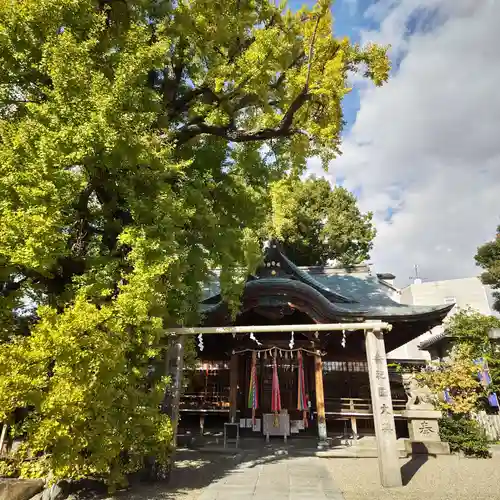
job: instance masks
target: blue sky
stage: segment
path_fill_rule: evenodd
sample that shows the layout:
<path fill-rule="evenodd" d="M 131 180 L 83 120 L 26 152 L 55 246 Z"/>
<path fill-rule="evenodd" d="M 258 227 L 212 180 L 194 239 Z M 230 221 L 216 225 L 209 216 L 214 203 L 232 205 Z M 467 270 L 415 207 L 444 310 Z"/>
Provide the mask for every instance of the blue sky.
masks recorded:
<path fill-rule="evenodd" d="M 380 1 L 378 0 L 338 0 L 333 2 L 332 10 L 334 21 L 334 35 L 339 38 L 346 36 L 354 43 L 361 43 L 361 31 L 377 32 L 380 28 L 380 23 L 371 16 L 366 15 L 367 9 Z M 438 8 L 427 8 L 421 7 L 413 10 L 405 21 L 405 38 L 410 39 L 414 34 L 427 32 L 439 25 L 440 19 Z M 355 85 L 352 91 L 344 98 L 343 105 L 344 118 L 346 122 L 344 134 L 348 133 L 354 123 L 360 107 L 360 97 L 359 90 Z M 290 0 L 288 4 L 292 10 L 297 10 L 303 5 L 313 6 L 315 2 L 311 0 Z M 399 56 L 393 58 L 393 71 L 397 71 L 406 53 L 402 52 Z"/>
<path fill-rule="evenodd" d="M 371 21 L 362 14 L 373 0 L 337 0 L 333 5 L 332 11 L 334 20 L 334 33 L 337 38 L 342 38 L 347 36 L 352 42 L 359 43 L 361 30 L 375 29 L 378 27 Z M 357 87 L 354 85 L 352 90 L 344 99 L 342 105 L 345 123 L 344 134 L 348 133 L 355 121 L 360 105 L 360 95 Z M 299 0 L 291 0 L 288 4 L 292 10 L 297 10 L 304 5 L 312 6 L 315 2 L 311 0 L 307 1 Z M 335 178 L 335 185 L 343 185 L 345 179 L 343 176 L 339 176 Z M 361 190 L 361 186 L 356 186 L 351 190 L 356 197 L 359 197 Z"/>
<path fill-rule="evenodd" d="M 334 30 L 335 36 L 339 38 L 346 36 L 353 42 L 360 42 L 360 30 L 372 30 L 377 28 L 377 24 L 363 15 L 366 9 L 373 0 L 338 0 L 333 4 Z M 344 132 L 348 132 L 355 120 L 356 115 L 359 109 L 360 102 L 358 89 L 354 87 L 351 93 L 346 96 L 343 102 L 344 119 L 347 123 Z M 289 3 L 290 9 L 297 10 L 303 5 L 313 6 L 315 1 L 291 0 Z"/>
<path fill-rule="evenodd" d="M 477 275 L 479 270 L 475 265 L 474 256 L 478 246 L 493 238 L 496 226 L 500 221 L 500 94 L 497 89 L 500 78 L 500 32 L 498 28 L 500 0 L 337 0 L 333 6 L 335 37 L 347 36 L 354 42 L 374 42 L 391 46 L 390 55 L 393 66 L 389 82 L 377 89 L 371 83 L 354 90 L 342 102 L 346 122 L 341 147 L 343 154 L 331 162 L 327 174 L 322 170 L 320 162 L 313 158 L 308 161 L 308 172 L 326 176 L 332 183 L 340 184 L 356 194 L 361 210 L 373 212 L 378 233 L 371 259 L 375 272 L 393 272 L 405 285 L 416 263 L 429 280 L 449 279 Z M 289 0 L 289 6 L 294 10 L 311 1 Z"/>

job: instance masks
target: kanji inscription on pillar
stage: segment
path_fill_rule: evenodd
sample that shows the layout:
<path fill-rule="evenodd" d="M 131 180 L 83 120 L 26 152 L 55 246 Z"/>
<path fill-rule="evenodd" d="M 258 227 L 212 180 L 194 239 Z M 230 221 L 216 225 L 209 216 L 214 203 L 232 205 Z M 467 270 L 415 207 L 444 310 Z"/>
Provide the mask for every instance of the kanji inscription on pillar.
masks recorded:
<path fill-rule="evenodd" d="M 366 331 L 366 347 L 373 414 L 378 452 L 379 466 L 382 484 L 386 486 L 401 486 L 402 482 L 399 464 L 399 453 L 397 449 L 397 444 L 393 410 L 384 340 L 381 331 Z"/>
<path fill-rule="evenodd" d="M 383 421 L 381 426 L 384 433 L 389 433 L 393 432 L 393 427 L 389 421 Z"/>
<path fill-rule="evenodd" d="M 389 391 L 384 387 L 383 386 L 379 386 L 378 389 L 378 393 L 381 398 L 385 398 L 389 395 Z"/>

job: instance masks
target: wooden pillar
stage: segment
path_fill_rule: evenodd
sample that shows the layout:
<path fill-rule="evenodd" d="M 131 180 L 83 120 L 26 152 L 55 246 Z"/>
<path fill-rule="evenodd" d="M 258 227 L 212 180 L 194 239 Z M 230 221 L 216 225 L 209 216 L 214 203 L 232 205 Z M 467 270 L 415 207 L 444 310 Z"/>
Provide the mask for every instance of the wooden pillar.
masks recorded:
<path fill-rule="evenodd" d="M 351 424 L 351 428 L 353 435 L 353 439 L 356 440 L 358 439 L 357 420 L 355 416 L 351 416 L 350 418 Z M 353 413 L 355 412 L 355 407 L 354 402 L 352 398 L 350 398 L 349 402 L 350 412 Z"/>
<path fill-rule="evenodd" d="M 238 393 L 238 354 L 232 354 L 230 364 L 230 422 L 235 424 L 237 415 Z"/>
<path fill-rule="evenodd" d="M 317 419 L 319 442 L 317 446 L 321 448 L 327 446 L 327 433 L 325 411 L 323 377 L 322 360 L 320 355 L 316 354 L 315 357 L 315 387 L 316 399 Z"/>
<path fill-rule="evenodd" d="M 350 419 L 351 423 L 351 427 L 353 435 L 353 439 L 356 440 L 358 439 L 358 437 L 357 420 L 355 416 L 351 416 Z"/>
<path fill-rule="evenodd" d="M 365 336 L 366 352 L 369 375 L 371 398 L 378 453 L 378 461 L 382 487 L 395 487 L 402 486 L 402 478 L 400 469 L 392 401 L 383 335 L 381 331 L 366 331 Z"/>

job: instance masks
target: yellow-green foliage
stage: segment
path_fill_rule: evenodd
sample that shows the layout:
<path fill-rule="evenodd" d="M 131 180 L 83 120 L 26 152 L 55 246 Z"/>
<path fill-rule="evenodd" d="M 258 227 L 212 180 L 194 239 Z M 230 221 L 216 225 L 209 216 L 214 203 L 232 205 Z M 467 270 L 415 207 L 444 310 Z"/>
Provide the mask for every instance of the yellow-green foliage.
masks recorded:
<path fill-rule="evenodd" d="M 479 367 L 473 363 L 473 359 L 471 349 L 465 346 L 460 346 L 455 351 L 448 361 L 435 364 L 432 371 L 429 371 L 419 374 L 419 378 L 436 394 L 439 395 L 438 405 L 442 409 L 457 414 L 468 414 L 476 409 L 478 400 L 484 393 L 478 379 Z M 449 402 L 445 401 L 443 396 L 446 389 L 451 397 Z"/>
<path fill-rule="evenodd" d="M 170 426 L 158 408 L 166 381 L 150 369 L 160 357 L 157 346 L 166 341 L 160 333 L 165 326 L 195 322 L 202 283 L 207 280 L 211 268 L 220 267 L 223 292 L 234 310 L 247 271 L 256 266 L 259 256 L 257 236 L 265 220 L 268 185 L 288 171 L 300 172 L 308 156 L 319 154 L 326 161 L 337 153 L 342 126 L 341 99 L 348 91 L 347 73 L 362 66 L 377 86 L 387 78 L 389 66 L 384 47 L 370 46 L 364 49 L 333 37 L 329 2 L 320 0 L 316 6 L 293 14 L 269 0 L 244 1 L 182 0 L 174 2 L 150 0 L 7 0 L 0 2 L 0 356 L 0 418 L 14 422 L 14 409 L 27 409 L 27 416 L 19 413 L 16 431 L 27 439 L 19 458 L 40 453 L 37 460 L 18 464 L 23 476 L 43 475 L 50 469 L 54 478 L 101 474 L 114 483 L 136 468 L 146 454 L 165 461 L 169 451 Z"/>
<path fill-rule="evenodd" d="M 162 377 L 148 377 L 149 361 L 160 353 L 150 346 L 157 344 L 161 332 L 159 328 L 154 329 L 147 318 L 134 317 L 133 325 L 123 319 L 127 313 L 118 302 L 98 308 L 79 295 L 74 303 L 58 314 L 53 308 L 39 307 L 40 321 L 32 328 L 30 337 L 18 337 L 0 347 L 0 364 L 2 368 L 0 379 L 0 421 L 8 420 L 15 408 L 30 408 L 29 416 L 19 426 L 18 432 L 29 436 L 18 458 L 50 451 L 49 456 L 40 461 L 27 461 L 19 467 L 23 476 L 44 476 L 51 470 L 55 477 L 81 477 L 92 475 L 108 477 L 111 482 L 122 481 L 124 473 L 140 469 L 146 455 L 155 455 L 161 464 L 167 461 L 171 445 L 171 432 L 169 419 L 158 411 L 168 380 Z M 120 455 L 124 449 L 127 453 L 126 458 Z"/>
<path fill-rule="evenodd" d="M 497 348 L 489 339 L 488 334 L 491 329 L 500 327 L 500 320 L 492 316 L 484 315 L 474 310 L 468 308 L 457 311 L 445 324 L 446 332 L 454 344 L 449 360 L 439 363 L 435 363 L 433 370 L 421 375 L 424 380 L 437 394 L 442 395 L 445 388 L 450 392 L 451 402 L 440 401 L 440 406 L 444 409 L 459 414 L 466 414 L 478 409 L 479 402 L 486 397 L 488 393 L 498 391 L 500 382 L 499 371 L 499 364 Z M 473 362 L 481 358 L 488 364 L 491 383 L 488 388 L 484 388 L 480 383 L 478 375 L 481 368 Z"/>

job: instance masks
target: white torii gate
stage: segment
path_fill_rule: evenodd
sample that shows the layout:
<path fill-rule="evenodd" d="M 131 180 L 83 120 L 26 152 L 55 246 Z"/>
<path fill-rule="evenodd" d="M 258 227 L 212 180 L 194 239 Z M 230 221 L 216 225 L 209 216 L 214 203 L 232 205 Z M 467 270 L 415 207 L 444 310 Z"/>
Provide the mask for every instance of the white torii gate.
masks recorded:
<path fill-rule="evenodd" d="M 183 327 L 166 329 L 166 333 L 178 335 L 175 346 L 176 368 L 174 404 L 175 408 L 174 427 L 174 437 L 177 427 L 182 367 L 183 347 L 183 335 L 214 334 L 263 333 L 270 332 L 309 332 L 355 330 L 361 330 L 365 332 L 365 341 L 374 423 L 377 443 L 379 468 L 382 487 L 393 487 L 402 486 L 402 478 L 399 464 L 395 426 L 385 347 L 383 337 L 383 331 L 389 331 L 393 328 L 389 323 L 378 321 L 369 321 L 365 322 L 288 325 L 242 326 L 208 327 Z M 318 431 L 320 442 L 326 441 L 326 428 L 321 357 L 319 351 L 315 357 L 318 424 Z"/>

